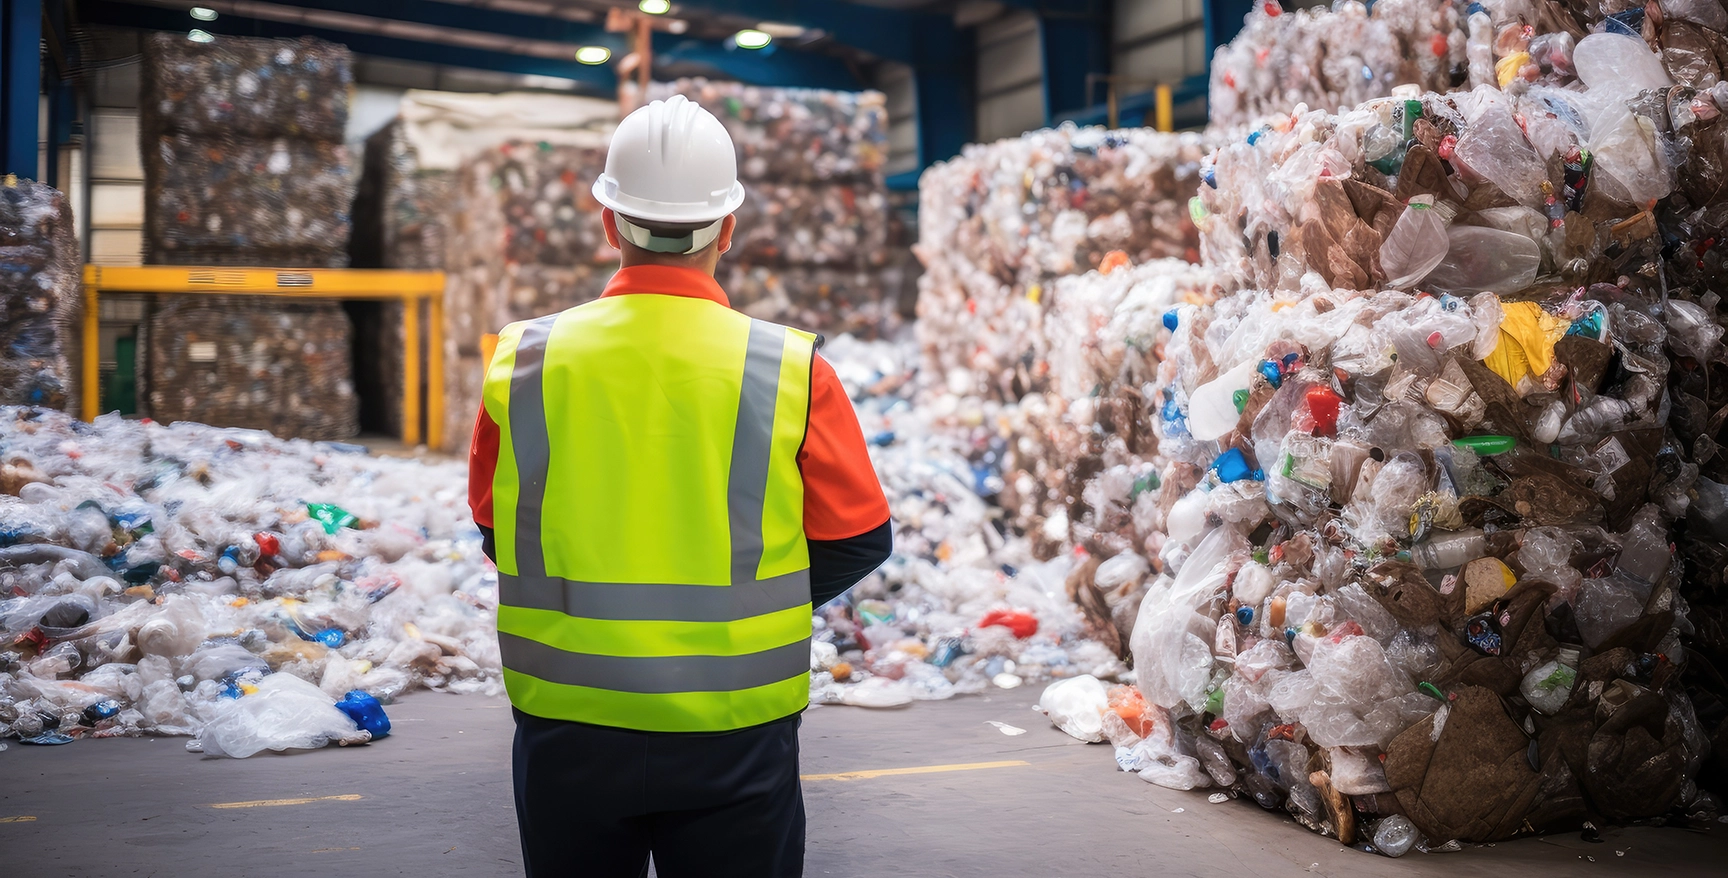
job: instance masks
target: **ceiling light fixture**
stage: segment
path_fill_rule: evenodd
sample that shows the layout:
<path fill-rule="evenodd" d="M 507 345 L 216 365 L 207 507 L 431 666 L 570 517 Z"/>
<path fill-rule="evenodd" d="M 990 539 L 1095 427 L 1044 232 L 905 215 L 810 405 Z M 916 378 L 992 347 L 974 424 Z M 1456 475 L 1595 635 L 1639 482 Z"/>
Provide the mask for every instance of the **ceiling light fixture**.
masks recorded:
<path fill-rule="evenodd" d="M 735 44 L 741 48 L 753 50 L 765 48 L 771 43 L 772 38 L 768 33 L 754 29 L 745 29 L 737 32 L 733 38 Z"/>
<path fill-rule="evenodd" d="M 640 0 L 638 7 L 641 12 L 652 15 L 662 15 L 668 13 L 671 8 L 670 0 Z"/>
<path fill-rule="evenodd" d="M 207 7 L 195 6 L 189 10 L 190 16 L 194 19 L 201 21 L 215 21 L 218 17 L 218 11 Z"/>
<path fill-rule="evenodd" d="M 575 59 L 579 62 L 586 65 L 598 65 L 603 64 L 611 58 L 611 50 L 603 46 L 591 46 L 580 47 L 575 54 Z"/>
<path fill-rule="evenodd" d="M 188 39 L 194 42 L 203 43 L 209 43 L 214 42 L 215 36 L 201 29 L 192 29 L 188 34 Z"/>

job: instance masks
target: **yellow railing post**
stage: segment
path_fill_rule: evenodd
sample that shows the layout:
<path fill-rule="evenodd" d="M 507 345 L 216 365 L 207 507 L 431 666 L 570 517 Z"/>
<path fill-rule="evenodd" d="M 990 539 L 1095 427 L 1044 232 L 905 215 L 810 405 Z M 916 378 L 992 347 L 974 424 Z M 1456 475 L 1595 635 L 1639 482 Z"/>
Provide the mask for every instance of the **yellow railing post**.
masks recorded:
<path fill-rule="evenodd" d="M 93 420 L 99 414 L 100 402 L 100 342 L 99 269 L 93 266 L 86 266 L 83 298 L 82 346 L 81 410 L 82 419 L 88 422 Z"/>
<path fill-rule="evenodd" d="M 420 356 L 420 297 L 413 297 L 403 301 L 404 334 L 403 387 L 404 392 L 403 407 L 402 441 L 410 447 L 418 445 L 421 437 Z"/>
<path fill-rule="evenodd" d="M 1174 132 L 1173 111 L 1173 94 L 1172 87 L 1167 84 L 1158 84 L 1155 90 L 1155 126 L 1158 131 L 1165 132 Z"/>
<path fill-rule="evenodd" d="M 427 422 L 428 444 L 435 449 L 442 448 L 444 436 L 445 402 L 443 331 L 443 291 L 428 295 L 428 331 Z"/>

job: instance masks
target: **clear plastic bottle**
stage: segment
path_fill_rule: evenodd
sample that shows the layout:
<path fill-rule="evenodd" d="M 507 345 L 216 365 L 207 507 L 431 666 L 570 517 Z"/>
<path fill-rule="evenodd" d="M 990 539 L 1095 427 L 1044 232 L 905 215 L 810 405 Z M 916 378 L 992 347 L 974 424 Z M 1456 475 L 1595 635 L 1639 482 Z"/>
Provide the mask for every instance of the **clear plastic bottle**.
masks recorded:
<path fill-rule="evenodd" d="M 1383 819 L 1375 826 L 1371 837 L 1374 847 L 1387 856 L 1395 858 L 1402 856 L 1414 848 L 1420 838 L 1420 833 L 1409 819 L 1402 815 L 1393 815 Z"/>
<path fill-rule="evenodd" d="M 1458 567 L 1483 555 L 1486 551 L 1485 533 L 1479 528 L 1467 528 L 1459 531 L 1439 533 L 1410 550 L 1413 561 L 1430 570 L 1440 570 Z"/>
<path fill-rule="evenodd" d="M 1387 287 L 1403 290 L 1410 289 L 1445 259 L 1450 246 L 1447 230 L 1452 218 L 1452 209 L 1443 203 L 1436 204 L 1433 195 L 1425 194 L 1412 198 L 1383 243 L 1380 252 L 1382 266 L 1388 278 Z"/>
<path fill-rule="evenodd" d="M 1519 292 L 1533 284 L 1541 264 L 1541 252 L 1538 243 L 1524 235 L 1478 226 L 1454 226 L 1448 230 L 1449 248 L 1445 258 L 1426 276 L 1425 285 L 1435 291 L 1466 295 L 1484 291 L 1506 294 Z"/>

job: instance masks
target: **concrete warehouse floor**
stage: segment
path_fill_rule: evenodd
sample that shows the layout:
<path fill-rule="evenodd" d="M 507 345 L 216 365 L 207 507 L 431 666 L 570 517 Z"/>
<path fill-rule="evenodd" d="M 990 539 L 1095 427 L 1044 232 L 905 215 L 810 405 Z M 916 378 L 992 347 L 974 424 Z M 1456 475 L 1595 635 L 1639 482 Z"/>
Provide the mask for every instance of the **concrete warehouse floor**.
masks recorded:
<path fill-rule="evenodd" d="M 884 876 L 1281 876 L 1307 872 L 1329 876 L 1434 876 L 1721 875 L 1728 852 L 1728 825 L 1709 833 L 1643 828 L 1612 830 L 1596 845 L 1569 834 L 1393 860 L 1349 850 L 1243 801 L 1209 804 L 1206 793 L 1166 791 L 1114 770 L 1109 749 L 1075 742 L 1029 709 L 1040 689 L 880 711 L 828 706 L 808 713 L 803 731 L 809 835 L 807 875 L 858 878 Z M 503 700 L 420 693 L 389 708 L 396 733 L 372 746 L 238 760 L 207 759 L 184 752 L 185 739 L 119 739 L 40 748 L 12 744 L 0 757 L 0 859 L 8 876 L 243 876 L 305 874 L 372 876 L 520 876 L 509 776 L 511 718 Z M 994 719 L 1028 731 L 1010 738 L 986 723 Z M 917 773 L 875 773 L 933 765 L 946 770 Z"/>

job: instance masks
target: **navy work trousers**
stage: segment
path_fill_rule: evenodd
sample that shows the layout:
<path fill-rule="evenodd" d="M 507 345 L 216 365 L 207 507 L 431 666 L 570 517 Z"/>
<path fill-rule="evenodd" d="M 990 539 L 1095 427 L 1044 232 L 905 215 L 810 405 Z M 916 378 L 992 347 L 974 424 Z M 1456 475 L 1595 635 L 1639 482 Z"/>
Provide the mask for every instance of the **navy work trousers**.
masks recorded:
<path fill-rule="evenodd" d="M 658 878 L 800 878 L 803 870 L 805 815 L 799 777 L 798 716 L 734 732 L 709 734 L 642 732 L 534 717 L 517 710 L 513 758 L 515 799 L 527 878 L 640 878 L 647 875 L 650 853 Z"/>

